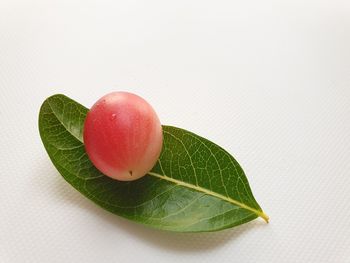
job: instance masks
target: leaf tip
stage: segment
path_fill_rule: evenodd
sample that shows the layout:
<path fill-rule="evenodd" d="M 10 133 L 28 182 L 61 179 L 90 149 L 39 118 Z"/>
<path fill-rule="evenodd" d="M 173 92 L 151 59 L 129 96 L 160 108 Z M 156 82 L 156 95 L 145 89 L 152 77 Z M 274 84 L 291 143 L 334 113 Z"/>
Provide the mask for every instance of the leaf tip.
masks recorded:
<path fill-rule="evenodd" d="M 258 215 L 263 219 L 264 219 L 266 223 L 269 223 L 269 219 L 270 219 L 268 215 L 263 212 L 262 212 Z"/>

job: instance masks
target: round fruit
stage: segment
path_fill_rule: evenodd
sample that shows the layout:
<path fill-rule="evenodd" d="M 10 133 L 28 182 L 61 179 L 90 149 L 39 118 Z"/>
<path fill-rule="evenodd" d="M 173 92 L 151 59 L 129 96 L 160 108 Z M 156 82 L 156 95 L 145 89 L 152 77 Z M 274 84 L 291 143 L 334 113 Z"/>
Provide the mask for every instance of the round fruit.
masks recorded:
<path fill-rule="evenodd" d="M 125 181 L 135 180 L 143 176 L 149 172 L 155 164 L 161 152 L 163 139 L 162 132 L 162 127 L 158 117 L 153 108 L 142 98 L 134 94 L 126 92 L 114 92 L 104 96 L 95 103 L 88 113 L 85 121 L 83 137 L 86 151 L 93 164 L 104 174 L 114 179 Z"/>

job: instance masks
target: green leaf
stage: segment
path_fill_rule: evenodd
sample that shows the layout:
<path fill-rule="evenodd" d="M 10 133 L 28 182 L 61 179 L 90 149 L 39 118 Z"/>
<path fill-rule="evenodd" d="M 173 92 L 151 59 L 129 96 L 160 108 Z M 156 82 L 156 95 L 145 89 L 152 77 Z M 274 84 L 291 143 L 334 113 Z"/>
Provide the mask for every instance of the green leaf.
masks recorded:
<path fill-rule="evenodd" d="M 165 230 L 187 232 L 215 231 L 239 225 L 252 220 L 259 216 L 268 221 L 268 217 L 263 212 L 254 198 L 243 170 L 234 158 L 223 149 L 215 144 L 193 133 L 179 128 L 168 126 L 163 126 L 164 140 L 163 148 L 160 158 L 152 170 L 145 176 L 138 180 L 130 182 L 124 182 L 113 180 L 99 172 L 90 161 L 85 151 L 82 137 L 84 121 L 88 111 L 85 107 L 63 95 L 55 95 L 45 100 L 40 110 L 39 119 L 39 130 L 44 145 L 52 161 L 65 180 L 85 196 L 108 211 L 131 220 L 153 227 Z"/>

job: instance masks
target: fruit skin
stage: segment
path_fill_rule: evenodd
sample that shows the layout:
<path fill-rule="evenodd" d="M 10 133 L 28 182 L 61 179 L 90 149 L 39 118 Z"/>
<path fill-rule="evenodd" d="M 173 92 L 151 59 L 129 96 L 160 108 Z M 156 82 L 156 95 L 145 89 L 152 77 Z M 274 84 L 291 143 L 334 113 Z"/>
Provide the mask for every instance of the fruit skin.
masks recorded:
<path fill-rule="evenodd" d="M 156 113 L 149 103 L 140 97 L 134 94 L 126 92 L 113 92 L 104 96 L 95 103 L 89 111 L 85 120 L 83 136 L 86 151 L 90 159 L 97 169 L 111 178 L 123 181 L 130 181 L 138 179 L 143 176 L 152 169 L 160 155 L 162 148 L 163 139 L 162 128 L 160 121 Z"/>

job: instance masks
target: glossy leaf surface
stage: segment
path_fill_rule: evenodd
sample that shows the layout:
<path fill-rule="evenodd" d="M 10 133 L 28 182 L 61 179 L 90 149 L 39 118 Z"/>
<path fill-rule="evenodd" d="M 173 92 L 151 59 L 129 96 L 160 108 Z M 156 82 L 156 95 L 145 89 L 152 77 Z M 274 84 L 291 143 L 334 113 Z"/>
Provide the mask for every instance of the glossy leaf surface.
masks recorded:
<path fill-rule="evenodd" d="M 215 231 L 235 226 L 252 220 L 260 216 L 267 221 L 268 217 L 264 214 L 253 196 L 246 177 L 241 167 L 233 157 L 219 146 L 191 132 L 171 126 L 163 126 L 164 141 L 161 155 L 155 166 L 147 175 L 136 181 L 124 182 L 114 180 L 100 173 L 89 160 L 84 148 L 82 134 L 84 122 L 88 109 L 76 102 L 63 95 L 55 95 L 46 99 L 40 110 L 39 119 L 39 130 L 44 145 L 52 161 L 64 179 L 85 196 L 108 211 L 131 220 L 153 227 L 165 230 L 187 232 L 194 232 Z"/>

